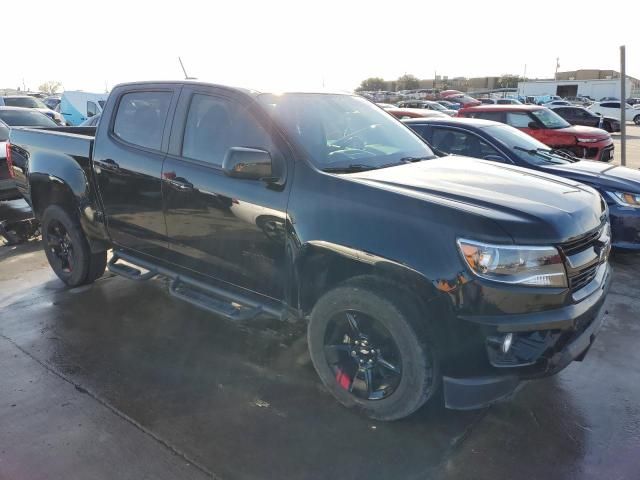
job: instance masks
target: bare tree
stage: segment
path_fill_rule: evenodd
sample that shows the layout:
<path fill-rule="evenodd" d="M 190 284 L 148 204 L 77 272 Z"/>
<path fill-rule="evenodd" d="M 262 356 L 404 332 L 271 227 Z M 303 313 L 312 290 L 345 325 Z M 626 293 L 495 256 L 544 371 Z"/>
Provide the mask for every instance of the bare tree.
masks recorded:
<path fill-rule="evenodd" d="M 53 95 L 57 93 L 62 87 L 62 86 L 61 82 L 55 81 L 48 81 L 38 86 L 38 90 L 48 95 Z"/>

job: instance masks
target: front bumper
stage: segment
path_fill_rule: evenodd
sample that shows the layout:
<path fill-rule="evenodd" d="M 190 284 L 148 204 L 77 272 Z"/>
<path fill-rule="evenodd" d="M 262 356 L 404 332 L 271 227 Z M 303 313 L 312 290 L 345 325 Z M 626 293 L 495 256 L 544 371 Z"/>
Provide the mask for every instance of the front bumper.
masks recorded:
<path fill-rule="evenodd" d="M 631 250 L 640 251 L 640 208 L 624 207 L 614 204 L 609 204 L 610 213 L 610 217 L 612 236 L 612 246 L 617 249 L 624 250 Z"/>
<path fill-rule="evenodd" d="M 493 359 L 489 359 L 490 366 L 477 375 L 466 377 L 443 376 L 444 401 L 447 408 L 465 410 L 485 407 L 514 393 L 522 381 L 552 375 L 567 367 L 574 360 L 581 361 L 587 353 L 603 323 L 604 317 L 604 301 L 611 284 L 611 270 L 608 264 L 604 264 L 601 278 L 597 289 L 579 303 L 555 310 L 530 314 L 509 315 L 498 318 L 480 317 L 474 319 L 485 328 L 490 325 L 496 332 L 519 332 L 524 335 L 522 350 L 532 357 L 517 363 L 505 362 L 501 364 Z M 541 335 L 546 343 L 536 344 L 528 339 L 527 335 Z"/>

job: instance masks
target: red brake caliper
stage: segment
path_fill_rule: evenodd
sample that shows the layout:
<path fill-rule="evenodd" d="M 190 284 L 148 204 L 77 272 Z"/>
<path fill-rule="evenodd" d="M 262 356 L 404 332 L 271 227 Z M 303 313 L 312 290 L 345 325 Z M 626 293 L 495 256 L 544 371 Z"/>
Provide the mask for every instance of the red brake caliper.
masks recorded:
<path fill-rule="evenodd" d="M 349 389 L 351 385 L 351 380 L 346 373 L 343 372 L 342 369 L 338 368 L 336 374 L 336 380 L 339 385 L 345 390 L 349 390 Z"/>

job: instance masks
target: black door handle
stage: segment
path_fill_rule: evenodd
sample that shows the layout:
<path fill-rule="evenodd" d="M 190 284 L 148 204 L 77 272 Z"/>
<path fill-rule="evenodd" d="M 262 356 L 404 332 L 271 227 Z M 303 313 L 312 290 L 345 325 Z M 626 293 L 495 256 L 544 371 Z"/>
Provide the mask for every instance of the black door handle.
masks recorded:
<path fill-rule="evenodd" d="M 178 178 L 166 180 L 170 186 L 180 191 L 186 192 L 187 191 L 192 191 L 194 188 L 193 184 L 184 179 L 180 177 L 178 177 Z"/>

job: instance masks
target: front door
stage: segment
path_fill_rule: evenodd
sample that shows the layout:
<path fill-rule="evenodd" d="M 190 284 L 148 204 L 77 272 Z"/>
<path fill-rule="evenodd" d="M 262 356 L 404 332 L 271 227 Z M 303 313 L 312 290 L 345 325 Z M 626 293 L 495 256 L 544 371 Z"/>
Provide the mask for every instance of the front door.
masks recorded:
<path fill-rule="evenodd" d="M 95 142 L 94 167 L 101 199 L 103 204 L 110 236 L 117 245 L 142 253 L 158 257 L 164 257 L 168 244 L 163 212 L 161 181 L 162 162 L 165 158 L 171 117 L 177 101 L 180 86 L 164 85 L 160 86 L 144 85 L 144 89 L 116 89 L 113 93 L 116 97 L 105 110 L 104 119 Z"/>
<path fill-rule="evenodd" d="M 286 166 L 285 146 L 277 135 L 272 134 L 269 121 L 249 97 L 220 88 L 206 87 L 185 88 L 181 96 L 171 137 L 170 153 L 166 158 L 162 174 L 166 224 L 170 245 L 170 259 L 194 271 L 279 300 L 284 299 L 285 245 L 286 209 L 288 193 L 288 184 L 281 188 L 275 188 L 260 180 L 237 179 L 227 176 L 221 168 L 224 157 L 230 147 L 249 147 L 267 150 L 271 153 L 275 176 L 291 175 L 292 166 Z"/>

